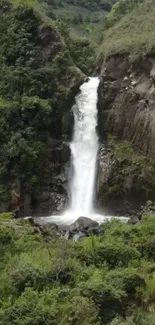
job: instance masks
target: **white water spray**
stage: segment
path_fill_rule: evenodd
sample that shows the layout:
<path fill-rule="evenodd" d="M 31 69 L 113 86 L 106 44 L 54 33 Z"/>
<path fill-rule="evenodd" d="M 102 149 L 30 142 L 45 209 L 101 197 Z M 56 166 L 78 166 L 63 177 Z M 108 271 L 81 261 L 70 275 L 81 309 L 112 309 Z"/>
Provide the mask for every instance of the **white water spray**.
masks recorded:
<path fill-rule="evenodd" d="M 99 78 L 90 78 L 90 80 L 82 85 L 80 89 L 81 90 L 80 94 L 76 98 L 76 102 L 73 108 L 74 116 L 74 129 L 73 140 L 71 144 L 72 159 L 73 171 L 73 178 L 68 186 L 70 186 L 71 200 L 70 212 L 78 216 L 87 216 L 91 214 L 93 210 L 94 189 L 96 170 L 96 162 L 98 150 L 98 137 L 96 132 L 97 122 L 97 91 L 99 83 Z"/>
<path fill-rule="evenodd" d="M 89 81 L 84 83 L 80 88 L 80 92 L 77 96 L 75 105 L 73 106 L 74 118 L 74 127 L 73 140 L 70 145 L 72 156 L 72 160 L 73 176 L 69 183 L 70 193 L 70 203 L 69 210 L 63 214 L 44 218 L 40 218 L 43 223 L 50 222 L 54 222 L 58 224 L 63 224 L 68 225 L 74 222 L 80 216 L 88 217 L 100 223 L 109 220 L 111 220 L 112 216 L 106 216 L 97 214 L 93 212 L 94 193 L 96 170 L 96 163 L 98 151 L 98 137 L 96 132 L 97 122 L 97 104 L 98 96 L 97 91 L 99 83 L 99 78 L 89 78 Z M 121 217 L 121 221 L 127 221 L 126 217 Z"/>

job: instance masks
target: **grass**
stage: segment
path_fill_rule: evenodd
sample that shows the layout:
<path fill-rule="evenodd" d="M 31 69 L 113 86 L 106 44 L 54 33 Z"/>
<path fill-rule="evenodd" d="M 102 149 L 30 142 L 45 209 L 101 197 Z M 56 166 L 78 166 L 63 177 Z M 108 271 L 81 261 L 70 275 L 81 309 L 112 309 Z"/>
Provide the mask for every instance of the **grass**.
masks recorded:
<path fill-rule="evenodd" d="M 7 220 L 11 220 L 13 217 L 12 213 L 0 213 L 0 221 Z"/>
<path fill-rule="evenodd" d="M 13 5 L 19 7 L 17 6 L 22 6 L 35 7 L 33 6 L 38 5 L 37 1 L 33 0 L 9 0 Z"/>
<path fill-rule="evenodd" d="M 126 15 L 118 22 L 115 25 L 104 32 L 104 40 L 100 49 L 100 55 L 104 58 L 117 53 L 130 53 L 132 57 L 138 56 L 142 55 L 142 56 L 155 50 L 155 8 L 153 0 L 145 0 L 144 2 L 136 6 L 133 11 Z"/>

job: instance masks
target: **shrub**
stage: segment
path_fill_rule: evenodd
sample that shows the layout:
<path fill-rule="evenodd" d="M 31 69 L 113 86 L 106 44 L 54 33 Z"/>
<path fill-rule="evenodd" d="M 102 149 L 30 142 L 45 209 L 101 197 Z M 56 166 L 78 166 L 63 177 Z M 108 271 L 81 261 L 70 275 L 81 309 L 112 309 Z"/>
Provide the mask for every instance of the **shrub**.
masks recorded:
<path fill-rule="evenodd" d="M 13 217 L 12 213 L 0 213 L 0 220 L 3 220 L 1 221 L 6 220 L 11 220 Z"/>
<path fill-rule="evenodd" d="M 105 241 L 106 240 L 99 238 L 95 238 L 93 242 L 91 238 L 87 238 L 89 239 L 84 240 L 80 246 L 79 251 L 79 259 L 89 264 L 93 263 L 96 265 L 101 265 L 105 263 L 111 268 L 114 268 L 118 266 L 126 266 L 130 263 L 129 262 L 140 257 L 140 254 L 137 249 L 126 244 L 121 240 L 121 241 L 109 240 L 112 239 L 113 238 L 108 238 L 110 239 Z"/>
<path fill-rule="evenodd" d="M 56 325 L 72 325 L 76 324 L 91 325 L 99 325 L 97 311 L 92 301 L 87 298 L 79 297 L 73 297 L 70 299 L 66 297 L 67 293 L 63 292 L 61 288 L 54 289 L 51 291 L 46 291 L 39 293 L 29 288 L 20 296 L 12 306 L 7 307 L 2 311 L 0 311 L 0 320 L 2 325 L 10 324 L 15 325 L 15 324 L 32 325 L 45 325 L 49 324 Z M 63 301 L 63 296 L 65 296 Z"/>
<path fill-rule="evenodd" d="M 97 277 L 89 277 L 91 278 L 87 281 L 79 284 L 80 291 L 83 296 L 88 297 L 93 299 L 94 303 L 98 306 L 99 310 L 99 314 L 101 318 L 103 323 L 105 322 L 109 322 L 111 320 L 119 313 L 121 314 L 123 311 L 123 302 L 126 297 L 126 295 L 125 291 L 120 288 L 116 288 L 112 285 L 105 282 L 104 280 Z"/>

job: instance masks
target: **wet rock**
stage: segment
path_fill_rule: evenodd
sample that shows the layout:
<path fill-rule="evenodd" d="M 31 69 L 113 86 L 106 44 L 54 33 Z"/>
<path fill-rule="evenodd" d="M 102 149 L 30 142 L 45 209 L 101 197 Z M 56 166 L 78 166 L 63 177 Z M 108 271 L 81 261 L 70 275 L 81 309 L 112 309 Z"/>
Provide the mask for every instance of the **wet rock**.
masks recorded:
<path fill-rule="evenodd" d="M 52 214 L 57 214 L 64 210 L 67 200 L 67 193 L 60 193 L 54 192 L 52 193 L 51 194 L 51 202 Z"/>
<path fill-rule="evenodd" d="M 37 208 L 34 212 L 35 215 L 48 215 L 52 213 L 51 208 L 52 208 L 52 204 L 53 202 L 51 193 L 48 191 L 43 191 L 40 195 L 39 199 L 37 203 Z"/>
<path fill-rule="evenodd" d="M 70 158 L 70 148 L 68 143 L 60 140 L 49 139 L 48 158 L 49 163 L 47 167 L 45 168 L 43 178 L 43 183 L 41 191 L 39 196 L 31 201 L 33 216 L 48 216 L 53 214 L 57 214 L 61 213 L 64 209 L 67 203 L 68 197 L 67 189 L 68 177 L 68 169 Z"/>
<path fill-rule="evenodd" d="M 140 220 L 142 216 L 145 215 L 155 216 L 155 203 L 150 200 L 148 201 L 147 201 L 144 207 L 143 206 L 139 214 L 139 215 Z"/>
<path fill-rule="evenodd" d="M 35 226 L 39 226 L 41 228 L 39 229 L 44 228 L 44 229 L 47 228 L 53 229 L 57 231 L 58 229 L 58 225 L 56 223 L 50 222 L 50 221 L 45 218 L 47 217 L 42 218 L 38 217 L 34 217 L 36 218 L 33 218 Z"/>
<path fill-rule="evenodd" d="M 34 226 L 35 224 L 35 222 L 32 216 L 27 216 L 29 217 L 25 217 L 24 220 L 28 222 L 30 225 Z"/>
<path fill-rule="evenodd" d="M 63 134 L 70 142 L 72 138 L 74 123 L 74 119 L 73 112 L 71 109 L 70 111 L 66 111 L 63 113 L 62 120 L 62 128 Z"/>
<path fill-rule="evenodd" d="M 52 161 L 52 162 L 62 164 L 60 163 L 64 164 L 68 161 L 69 161 L 71 153 L 70 147 L 68 143 L 60 141 L 52 140 L 49 145 L 49 156 Z"/>
<path fill-rule="evenodd" d="M 81 232 L 78 233 L 73 236 L 73 241 L 76 242 L 77 242 L 81 239 L 86 237 L 85 233 Z"/>
<path fill-rule="evenodd" d="M 32 215 L 32 211 L 31 200 L 31 196 L 29 195 L 24 195 L 23 204 L 23 212 L 24 216 L 27 216 Z"/>
<path fill-rule="evenodd" d="M 96 221 L 89 219 L 91 218 L 83 217 L 79 217 L 69 228 L 70 231 L 81 230 L 81 229 L 85 230 L 83 229 L 88 229 L 93 228 L 99 226 L 99 225 Z"/>
<path fill-rule="evenodd" d="M 130 219 L 128 220 L 128 224 L 130 224 L 134 225 L 138 223 L 139 223 L 139 219 L 137 215 L 130 216 Z"/>
<path fill-rule="evenodd" d="M 99 225 L 95 227 L 90 227 L 86 232 L 87 236 L 95 235 L 99 235 L 100 231 L 100 229 Z"/>
<path fill-rule="evenodd" d="M 71 239 L 71 235 L 72 236 L 70 231 L 66 231 L 64 235 L 61 237 L 63 237 L 67 240 Z"/>

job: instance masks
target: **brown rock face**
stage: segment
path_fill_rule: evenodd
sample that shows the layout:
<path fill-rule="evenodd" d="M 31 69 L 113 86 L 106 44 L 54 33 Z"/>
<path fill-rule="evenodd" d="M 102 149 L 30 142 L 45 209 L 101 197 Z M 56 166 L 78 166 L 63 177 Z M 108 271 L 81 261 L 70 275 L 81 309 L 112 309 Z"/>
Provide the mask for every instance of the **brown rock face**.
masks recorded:
<path fill-rule="evenodd" d="M 102 140 L 105 136 L 105 132 L 107 131 L 115 135 L 120 139 L 130 141 L 135 149 L 151 157 L 155 157 L 155 79 L 155 53 L 150 56 L 132 63 L 131 63 L 128 55 L 117 55 L 112 57 L 103 65 L 101 73 L 101 83 L 99 89 L 99 133 Z"/>
<path fill-rule="evenodd" d="M 63 211 L 67 203 L 68 199 L 67 187 L 68 179 L 68 170 L 71 152 L 70 154 L 70 148 L 68 142 L 63 142 L 59 140 L 52 139 L 49 141 L 48 158 L 47 156 L 48 162 L 48 169 L 46 166 L 42 177 L 44 178 L 44 183 L 40 194 L 37 200 L 33 201 L 32 199 L 31 203 L 32 207 L 33 215 L 38 216 L 45 216 L 53 214 L 58 214 Z"/>
<path fill-rule="evenodd" d="M 102 68 L 101 75 L 101 82 L 99 88 L 98 117 L 98 129 L 101 141 L 105 141 L 105 149 L 107 144 L 106 139 L 108 133 L 116 137 L 115 142 L 109 142 L 113 147 L 110 152 L 100 153 L 99 162 L 98 185 L 97 183 L 98 206 L 103 209 L 104 213 L 126 215 L 126 214 L 133 215 L 138 212 L 147 200 L 155 201 L 155 183 L 154 179 L 155 171 L 154 159 L 155 155 L 155 54 L 131 62 L 129 55 L 116 55 L 108 59 Z"/>
<path fill-rule="evenodd" d="M 46 60 L 50 59 L 57 54 L 60 50 L 62 46 L 60 38 L 58 34 L 54 29 L 52 31 L 52 28 L 47 26 L 41 25 L 39 28 L 38 32 L 38 36 L 36 40 L 37 43 L 40 47 L 40 51 L 42 58 L 42 60 Z"/>

